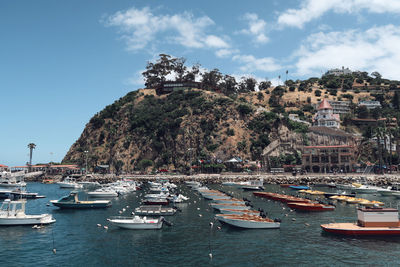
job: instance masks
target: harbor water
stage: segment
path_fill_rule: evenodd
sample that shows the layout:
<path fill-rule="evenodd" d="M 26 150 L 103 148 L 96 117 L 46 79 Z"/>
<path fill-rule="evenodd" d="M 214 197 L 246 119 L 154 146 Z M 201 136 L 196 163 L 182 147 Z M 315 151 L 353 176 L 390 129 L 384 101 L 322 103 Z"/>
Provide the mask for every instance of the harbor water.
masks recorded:
<path fill-rule="evenodd" d="M 356 265 L 379 266 L 398 266 L 400 257 L 400 238 L 367 237 L 361 238 L 338 236 L 322 233 L 320 224 L 335 222 L 354 222 L 356 218 L 356 206 L 337 202 L 335 211 L 317 212 L 304 212 L 292 211 L 282 203 L 253 196 L 252 192 L 229 186 L 209 185 L 210 188 L 232 192 L 235 197 L 249 199 L 256 209 L 261 208 L 267 212 L 267 217 L 282 219 L 281 229 L 256 229 L 244 230 L 222 225 L 214 219 L 215 213 L 209 205 L 210 201 L 204 199 L 197 193 L 185 185 L 179 185 L 176 191 L 190 198 L 187 202 L 178 205 L 180 211 L 173 216 L 165 217 L 173 226 L 164 225 L 161 230 L 124 230 L 111 225 L 106 221 L 108 217 L 118 215 L 129 216 L 135 207 L 139 206 L 146 189 L 112 199 L 112 207 L 104 209 L 80 210 L 66 210 L 47 205 L 51 199 L 57 199 L 68 194 L 69 190 L 61 189 L 55 184 L 28 183 L 27 190 L 47 197 L 43 199 L 28 200 L 26 214 L 51 213 L 57 221 L 38 230 L 28 226 L 0 227 L 0 266 L 296 266 L 341 266 Z M 384 202 L 386 207 L 397 207 L 399 201 L 393 197 L 384 197 L 377 194 L 365 194 L 356 196 Z M 276 185 L 267 185 L 265 191 L 297 194 L 294 190 L 280 187 Z M 80 199 L 86 199 L 86 193 L 80 191 Z M 321 187 L 321 191 L 334 191 L 333 189 Z M 126 212 L 119 213 L 125 207 Z M 210 228 L 210 221 L 215 224 Z"/>

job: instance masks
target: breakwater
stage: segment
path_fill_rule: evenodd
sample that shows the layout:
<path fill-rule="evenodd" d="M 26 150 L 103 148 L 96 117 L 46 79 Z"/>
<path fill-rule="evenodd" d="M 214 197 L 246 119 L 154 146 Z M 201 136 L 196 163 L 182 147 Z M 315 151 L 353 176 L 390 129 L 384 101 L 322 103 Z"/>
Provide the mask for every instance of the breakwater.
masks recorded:
<path fill-rule="evenodd" d="M 228 181 L 246 181 L 263 179 L 265 184 L 285 184 L 289 183 L 310 185 L 321 184 L 328 184 L 332 183 L 339 184 L 350 184 L 356 182 L 360 182 L 382 186 L 400 183 L 400 173 L 380 175 L 342 174 L 331 175 L 325 174 L 313 174 L 292 176 L 292 174 L 272 174 L 268 173 L 264 174 L 252 174 L 228 173 L 226 174 L 206 174 L 184 175 L 175 175 L 171 174 L 155 175 L 128 174 L 116 176 L 115 174 L 91 174 L 87 177 L 83 175 L 81 176 L 76 176 L 77 180 L 81 180 L 96 181 L 103 184 L 116 181 L 120 179 L 131 179 L 142 182 L 159 180 L 160 179 L 167 179 L 175 183 L 182 183 L 191 180 L 202 182 L 202 183 L 217 184 Z M 35 181 L 41 181 L 44 177 L 48 178 L 52 178 L 57 181 L 62 179 L 62 175 L 52 176 L 45 175 L 47 176 L 38 177 Z"/>

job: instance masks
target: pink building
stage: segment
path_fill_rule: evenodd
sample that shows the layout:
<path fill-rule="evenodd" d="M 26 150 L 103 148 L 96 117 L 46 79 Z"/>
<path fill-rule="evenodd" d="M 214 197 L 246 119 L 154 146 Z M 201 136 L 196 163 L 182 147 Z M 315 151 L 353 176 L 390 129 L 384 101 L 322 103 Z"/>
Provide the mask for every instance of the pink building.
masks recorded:
<path fill-rule="evenodd" d="M 339 114 L 335 114 L 334 115 L 332 106 L 329 103 L 327 99 L 324 99 L 320 104 L 317 109 L 318 110 L 313 119 L 313 125 L 316 126 L 321 126 L 335 128 L 339 128 L 340 126 L 340 118 Z"/>

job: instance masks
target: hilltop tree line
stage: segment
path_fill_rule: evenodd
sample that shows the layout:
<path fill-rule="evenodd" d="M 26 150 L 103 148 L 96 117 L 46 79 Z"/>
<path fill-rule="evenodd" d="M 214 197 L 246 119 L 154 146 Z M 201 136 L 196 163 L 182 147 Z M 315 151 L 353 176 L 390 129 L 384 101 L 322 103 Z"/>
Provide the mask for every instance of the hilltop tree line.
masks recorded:
<path fill-rule="evenodd" d="M 202 88 L 206 90 L 220 92 L 226 95 L 231 95 L 235 94 L 255 91 L 258 84 L 259 90 L 265 90 L 271 87 L 272 83 L 268 80 L 262 81 L 258 83 L 257 80 L 252 77 L 242 77 L 238 82 L 234 76 L 221 73 L 219 69 L 215 68 L 209 71 L 205 71 L 201 72 L 200 69 L 201 65 L 198 63 L 190 67 L 185 65 L 186 59 L 182 57 L 181 58 L 177 58 L 164 54 L 159 54 L 160 58 L 154 63 L 149 61 L 146 66 L 146 70 L 142 74 L 145 79 L 145 84 L 146 88 L 157 88 L 165 82 L 171 80 L 178 82 L 193 82 L 198 81 L 202 83 Z"/>

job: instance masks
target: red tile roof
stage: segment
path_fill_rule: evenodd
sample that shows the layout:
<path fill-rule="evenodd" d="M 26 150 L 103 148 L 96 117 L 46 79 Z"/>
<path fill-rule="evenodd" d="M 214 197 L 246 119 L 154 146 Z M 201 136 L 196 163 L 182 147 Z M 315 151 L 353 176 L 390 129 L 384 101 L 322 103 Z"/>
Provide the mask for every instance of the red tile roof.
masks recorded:
<path fill-rule="evenodd" d="M 323 100 L 320 104 L 318 108 L 318 110 L 325 109 L 333 109 L 331 105 L 329 103 L 327 99 L 323 99 Z"/>
<path fill-rule="evenodd" d="M 8 168 L 8 166 L 1 164 L 0 163 L 0 167 L 4 168 Z"/>

